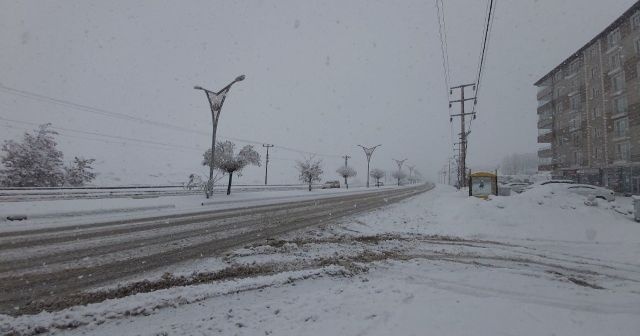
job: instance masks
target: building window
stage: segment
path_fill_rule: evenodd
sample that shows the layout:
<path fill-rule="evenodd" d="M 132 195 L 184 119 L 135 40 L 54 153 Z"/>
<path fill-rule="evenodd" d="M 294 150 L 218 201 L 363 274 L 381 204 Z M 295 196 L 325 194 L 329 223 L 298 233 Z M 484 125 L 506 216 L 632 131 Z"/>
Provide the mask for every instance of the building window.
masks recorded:
<path fill-rule="evenodd" d="M 579 62 L 580 61 L 576 60 L 572 62 L 569 67 L 569 75 L 577 73 L 579 70 Z"/>
<path fill-rule="evenodd" d="M 579 132 L 575 132 L 571 134 L 571 141 L 574 146 L 579 147 L 581 143 L 581 137 Z"/>
<path fill-rule="evenodd" d="M 598 160 L 600 158 L 600 154 L 599 147 L 595 147 L 594 150 L 594 159 Z"/>
<path fill-rule="evenodd" d="M 577 151 L 574 151 L 573 153 L 573 157 L 575 165 L 581 165 L 582 161 L 582 157 L 581 152 Z"/>
<path fill-rule="evenodd" d="M 577 94 L 575 95 L 570 97 L 569 100 L 570 105 L 570 109 L 575 110 L 579 110 L 582 106 L 581 95 Z"/>
<path fill-rule="evenodd" d="M 640 54 L 640 38 L 637 38 L 634 42 L 634 49 L 636 53 L 636 54 Z"/>
<path fill-rule="evenodd" d="M 609 33 L 607 37 L 607 44 L 608 48 L 612 48 L 618 45 L 621 39 L 620 29 L 616 27 L 616 29 Z"/>
<path fill-rule="evenodd" d="M 626 97 L 622 96 L 613 99 L 613 114 L 620 114 L 627 113 L 627 102 Z"/>
<path fill-rule="evenodd" d="M 625 84 L 624 75 L 622 72 L 616 74 L 611 77 L 611 81 L 612 91 L 615 92 L 621 91 L 625 88 Z"/>
<path fill-rule="evenodd" d="M 555 81 L 558 82 L 562 79 L 562 70 L 560 69 L 556 72 L 555 77 Z"/>
<path fill-rule="evenodd" d="M 629 124 L 627 116 L 626 118 L 622 118 L 614 120 L 614 137 L 624 137 L 628 135 Z"/>
<path fill-rule="evenodd" d="M 622 143 L 617 143 L 615 146 L 615 150 L 616 160 L 628 161 L 630 158 L 630 146 L 629 142 L 620 142 Z"/>
<path fill-rule="evenodd" d="M 636 12 L 631 18 L 631 23 L 633 31 L 634 30 L 640 29 L 640 12 Z"/>
<path fill-rule="evenodd" d="M 621 66 L 621 53 L 618 51 L 609 56 L 609 69 L 611 70 L 616 69 Z"/>
<path fill-rule="evenodd" d="M 596 76 L 598 69 L 595 67 L 594 66 L 591 70 L 591 77 L 593 80 Z"/>
<path fill-rule="evenodd" d="M 602 130 L 598 128 L 595 128 L 594 137 L 597 138 L 601 138 L 602 134 Z"/>

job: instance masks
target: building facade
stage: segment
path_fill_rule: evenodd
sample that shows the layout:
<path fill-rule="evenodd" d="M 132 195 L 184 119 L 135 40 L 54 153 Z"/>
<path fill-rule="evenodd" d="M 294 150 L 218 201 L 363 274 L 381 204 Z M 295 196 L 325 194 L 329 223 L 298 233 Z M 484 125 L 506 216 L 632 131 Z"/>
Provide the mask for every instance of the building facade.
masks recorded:
<path fill-rule="evenodd" d="M 542 145 L 538 151 L 539 171 L 550 171 L 554 178 L 571 179 L 577 182 L 606 186 L 616 191 L 640 194 L 640 0 L 579 50 L 535 83 L 538 88 L 538 143 Z"/>

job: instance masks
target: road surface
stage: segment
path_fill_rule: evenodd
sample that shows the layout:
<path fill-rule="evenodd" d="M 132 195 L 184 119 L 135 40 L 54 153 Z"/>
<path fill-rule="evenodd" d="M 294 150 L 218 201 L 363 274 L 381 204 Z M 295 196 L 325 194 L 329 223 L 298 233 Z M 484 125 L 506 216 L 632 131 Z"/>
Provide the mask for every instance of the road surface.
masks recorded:
<path fill-rule="evenodd" d="M 225 250 L 294 230 L 324 223 L 346 216 L 363 212 L 416 195 L 431 189 L 431 185 L 416 186 L 344 195 L 334 197 L 231 209 L 140 219 L 1 233 L 0 239 L 0 313 L 15 315 L 38 312 L 39 303 L 57 300 L 66 296 L 99 286 L 116 284 L 121 280 L 158 270 L 169 265 L 205 257 L 218 256 Z"/>

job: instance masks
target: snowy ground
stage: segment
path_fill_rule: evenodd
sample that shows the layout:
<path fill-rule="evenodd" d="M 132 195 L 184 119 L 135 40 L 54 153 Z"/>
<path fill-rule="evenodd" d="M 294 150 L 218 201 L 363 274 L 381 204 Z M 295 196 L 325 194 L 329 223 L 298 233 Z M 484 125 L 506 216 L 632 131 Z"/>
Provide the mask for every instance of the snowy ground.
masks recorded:
<path fill-rule="evenodd" d="M 510 197 L 497 197 L 487 201 L 468 197 L 446 186 L 440 187 L 401 203 L 346 220 L 231 251 L 224 257 L 175 266 L 166 270 L 172 274 L 150 276 L 149 281 L 115 289 L 102 289 L 114 297 L 123 292 L 136 294 L 52 313 L 16 317 L 0 316 L 0 331 L 24 334 L 51 332 L 75 335 L 369 335 L 639 335 L 640 326 L 640 224 L 631 220 L 629 199 L 620 199 L 614 203 L 601 202 L 595 207 L 585 205 L 583 197 L 545 186 Z"/>

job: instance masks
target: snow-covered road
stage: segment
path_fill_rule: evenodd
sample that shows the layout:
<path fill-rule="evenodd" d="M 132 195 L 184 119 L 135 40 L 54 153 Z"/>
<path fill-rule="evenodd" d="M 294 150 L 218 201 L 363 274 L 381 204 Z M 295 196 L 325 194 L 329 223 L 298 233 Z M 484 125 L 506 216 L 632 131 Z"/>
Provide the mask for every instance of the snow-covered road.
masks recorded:
<path fill-rule="evenodd" d="M 163 268 L 173 264 L 217 255 L 229 248 L 286 232 L 372 209 L 426 191 L 430 186 L 420 185 L 412 187 L 345 193 L 340 196 L 319 198 L 259 206 L 247 207 L 241 205 L 222 211 L 206 211 L 149 218 L 39 229 L 4 232 L 0 238 L 0 308 L 3 313 L 27 313 L 38 312 L 44 309 L 59 309 L 72 304 L 95 301 L 84 298 L 77 292 L 101 285 L 115 284 L 131 276 L 142 276 L 147 272 Z"/>
<path fill-rule="evenodd" d="M 173 266 L 166 274 L 148 275 L 147 280 L 116 289 L 104 288 L 101 294 L 131 291 L 137 294 L 33 316 L 0 317 L 0 330 L 28 334 L 35 331 L 73 334 L 112 335 L 390 335 L 637 335 L 640 327 L 640 225 L 631 219 L 626 199 L 615 203 L 600 202 L 597 207 L 585 206 L 583 197 L 544 187 L 509 197 L 497 197 L 487 201 L 471 198 L 446 186 L 438 186 L 434 191 L 415 196 L 404 202 L 319 227 L 302 230 L 233 250 L 222 258 L 206 258 Z"/>

